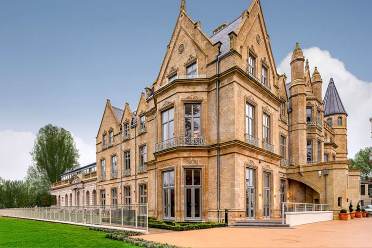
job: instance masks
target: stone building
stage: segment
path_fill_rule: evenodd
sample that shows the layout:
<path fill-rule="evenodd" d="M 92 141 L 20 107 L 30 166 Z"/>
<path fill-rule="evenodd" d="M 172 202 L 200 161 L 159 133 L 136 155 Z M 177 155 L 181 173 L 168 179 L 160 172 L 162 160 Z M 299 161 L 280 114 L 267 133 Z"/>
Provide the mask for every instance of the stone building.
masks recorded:
<path fill-rule="evenodd" d="M 280 217 L 282 202 L 328 203 L 333 211 L 348 207 L 348 201 L 358 201 L 360 196 L 359 172 L 348 170 L 347 149 L 347 115 L 332 78 L 322 100 L 322 79 L 317 69 L 310 73 L 309 62 L 305 59 L 299 44 L 295 46 L 291 62 L 291 80 L 288 84 L 286 75 L 278 74 L 259 0 L 253 0 L 248 9 L 232 22 L 218 27 L 211 36 L 204 33 L 199 22 L 194 22 L 187 13 L 185 1 L 182 0 L 178 18 L 157 78 L 141 95 L 137 106 L 132 110 L 127 102 L 122 108 L 114 107 L 108 99 L 106 104 L 96 139 L 97 165 L 97 203 L 103 205 L 149 203 L 149 215 L 161 219 L 183 221 L 190 220 L 213 221 L 222 219 L 225 209 L 229 211 L 229 218 L 236 220 L 249 218 L 258 219 Z"/>

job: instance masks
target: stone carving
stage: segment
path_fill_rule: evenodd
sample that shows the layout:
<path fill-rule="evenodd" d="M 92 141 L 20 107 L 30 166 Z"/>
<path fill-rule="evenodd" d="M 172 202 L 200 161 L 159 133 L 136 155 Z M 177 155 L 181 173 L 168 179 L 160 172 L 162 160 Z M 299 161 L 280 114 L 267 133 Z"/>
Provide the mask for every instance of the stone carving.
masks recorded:
<path fill-rule="evenodd" d="M 184 52 L 185 48 L 184 44 L 180 44 L 178 48 L 179 55 L 180 54 L 182 54 Z"/>
<path fill-rule="evenodd" d="M 261 38 L 259 34 L 257 34 L 256 39 L 257 44 L 260 44 L 261 42 Z"/>

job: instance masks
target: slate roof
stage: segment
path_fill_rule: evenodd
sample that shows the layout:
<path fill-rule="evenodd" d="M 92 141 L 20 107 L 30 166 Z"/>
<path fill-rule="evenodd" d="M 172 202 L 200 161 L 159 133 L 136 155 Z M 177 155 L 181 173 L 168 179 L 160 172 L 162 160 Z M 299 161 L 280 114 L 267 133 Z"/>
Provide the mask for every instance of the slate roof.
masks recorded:
<path fill-rule="evenodd" d="M 230 42 L 229 33 L 230 33 L 237 30 L 236 29 L 240 26 L 242 20 L 242 16 L 238 16 L 240 17 L 238 18 L 232 22 L 215 34 L 213 34 L 210 38 L 213 44 L 220 42 L 222 43 L 221 48 L 221 52 L 220 56 L 221 56 L 230 51 Z"/>
<path fill-rule="evenodd" d="M 96 167 L 96 163 L 95 162 L 88 165 L 81 167 L 76 168 L 72 170 L 66 172 L 62 174 L 62 176 L 73 173 L 76 173 L 81 171 L 85 169 L 92 168 Z"/>
<path fill-rule="evenodd" d="M 123 115 L 123 111 L 124 112 L 122 109 L 112 106 L 113 109 L 118 120 L 120 121 Z"/>
<path fill-rule="evenodd" d="M 324 98 L 324 116 L 327 116 L 337 114 L 344 114 L 348 115 L 343 105 L 335 85 L 334 82 L 333 78 L 331 78 Z"/>

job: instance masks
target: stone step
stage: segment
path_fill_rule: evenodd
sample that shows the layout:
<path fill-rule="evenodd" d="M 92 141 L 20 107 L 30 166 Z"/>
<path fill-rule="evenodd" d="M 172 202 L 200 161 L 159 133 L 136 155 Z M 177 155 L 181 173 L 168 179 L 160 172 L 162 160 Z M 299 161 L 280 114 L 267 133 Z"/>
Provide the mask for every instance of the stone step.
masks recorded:
<path fill-rule="evenodd" d="M 281 224 L 283 223 L 279 220 L 245 220 L 241 221 L 238 221 L 231 226 L 238 227 L 272 227 L 283 228 L 287 228 L 290 226 L 287 224 Z"/>

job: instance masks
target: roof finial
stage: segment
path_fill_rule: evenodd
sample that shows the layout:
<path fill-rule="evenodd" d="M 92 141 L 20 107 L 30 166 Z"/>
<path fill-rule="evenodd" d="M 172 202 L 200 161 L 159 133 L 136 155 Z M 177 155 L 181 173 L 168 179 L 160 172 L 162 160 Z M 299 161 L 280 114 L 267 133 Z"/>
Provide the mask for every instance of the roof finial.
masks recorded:
<path fill-rule="evenodd" d="M 186 11 L 186 0 L 181 0 L 180 10 L 182 11 Z"/>

